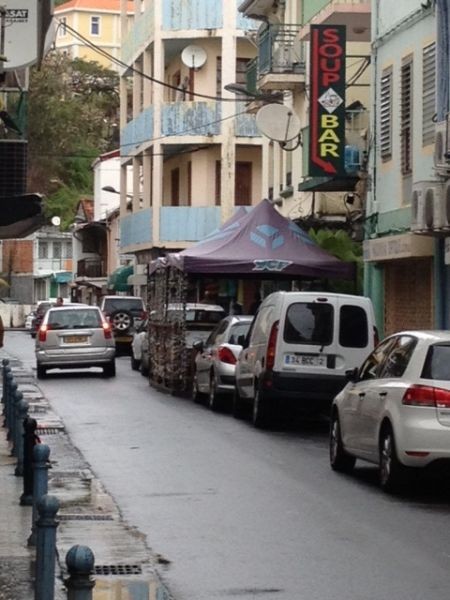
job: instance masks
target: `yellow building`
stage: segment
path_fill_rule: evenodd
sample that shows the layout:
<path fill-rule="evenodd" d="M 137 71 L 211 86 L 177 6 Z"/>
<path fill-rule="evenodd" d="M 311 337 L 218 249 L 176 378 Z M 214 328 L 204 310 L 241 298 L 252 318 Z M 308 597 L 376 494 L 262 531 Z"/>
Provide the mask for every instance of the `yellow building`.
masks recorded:
<path fill-rule="evenodd" d="M 80 58 L 90 61 L 96 61 L 104 67 L 118 70 L 118 66 L 114 59 L 120 59 L 121 19 L 120 15 L 121 9 L 121 0 L 70 0 L 54 8 L 54 14 L 57 29 L 55 41 L 55 47 L 59 50 L 65 51 L 73 58 Z M 127 12 L 131 20 L 133 12 L 133 2 L 129 0 Z"/>

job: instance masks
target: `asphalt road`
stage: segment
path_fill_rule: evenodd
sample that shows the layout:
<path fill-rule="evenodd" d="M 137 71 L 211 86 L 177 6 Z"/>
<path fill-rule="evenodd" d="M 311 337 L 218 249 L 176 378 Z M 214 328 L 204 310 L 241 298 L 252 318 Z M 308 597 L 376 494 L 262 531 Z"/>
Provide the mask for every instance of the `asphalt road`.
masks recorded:
<path fill-rule="evenodd" d="M 275 432 L 260 432 L 228 415 L 216 415 L 191 401 L 156 392 L 139 373 L 132 372 L 128 358 L 119 358 L 116 379 L 103 379 L 99 373 L 51 375 L 40 384 L 56 412 L 61 416 L 72 439 L 117 502 L 126 520 L 146 535 L 151 549 L 168 561 L 161 574 L 177 600 L 219 600 L 259 598 L 270 600 L 439 600 L 448 597 L 450 585 L 450 493 L 439 486 L 432 488 L 430 482 L 422 481 L 407 496 L 393 499 L 378 489 L 376 469 L 360 462 L 352 476 L 334 474 L 328 466 L 326 425 L 318 423 L 299 425 Z M 7 349 L 29 364 L 33 364 L 33 342 L 27 333 L 7 332 Z"/>

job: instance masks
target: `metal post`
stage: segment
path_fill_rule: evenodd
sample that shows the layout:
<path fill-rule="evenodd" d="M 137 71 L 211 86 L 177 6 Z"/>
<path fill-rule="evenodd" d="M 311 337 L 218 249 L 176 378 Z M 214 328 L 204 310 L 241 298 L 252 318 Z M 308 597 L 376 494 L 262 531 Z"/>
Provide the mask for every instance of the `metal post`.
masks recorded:
<path fill-rule="evenodd" d="M 5 402 L 5 417 L 4 421 L 3 426 L 7 428 L 9 427 L 9 423 L 10 401 L 10 390 L 11 384 L 13 380 L 13 375 L 10 368 L 8 367 L 6 375 L 5 386 L 4 390 Z"/>
<path fill-rule="evenodd" d="M 28 546 L 36 546 L 36 533 L 37 507 L 38 503 L 42 496 L 46 495 L 48 490 L 48 476 L 50 448 L 44 444 L 38 444 L 33 449 L 33 474 L 34 478 L 33 491 L 32 527 L 31 534 L 28 539 Z"/>
<path fill-rule="evenodd" d="M 16 405 L 16 448 L 17 464 L 15 470 L 15 476 L 23 476 L 24 470 L 24 448 L 25 442 L 24 427 L 25 421 L 28 416 L 29 403 L 23 399 L 23 394 L 19 391 L 20 397 L 21 397 Z"/>
<path fill-rule="evenodd" d="M 2 394 L 1 401 L 4 406 L 3 405 L 2 413 L 4 416 L 5 412 L 5 386 L 6 374 L 6 370 L 7 366 L 9 369 L 9 360 L 5 358 L 2 361 Z"/>
<path fill-rule="evenodd" d="M 92 600 L 93 596 L 93 589 L 95 586 L 95 580 L 93 577 L 95 557 L 92 551 L 89 547 L 80 545 L 74 545 L 68 552 L 66 556 L 66 563 L 69 573 L 69 577 L 65 579 L 64 583 L 68 591 L 67 600 Z"/>
<path fill-rule="evenodd" d="M 20 499 L 20 504 L 23 505 L 32 506 L 33 502 L 33 483 L 34 479 L 33 466 L 33 448 L 39 443 L 39 439 L 36 433 L 38 423 L 35 418 L 27 417 L 24 422 L 24 446 L 23 469 L 23 493 Z"/>
<path fill-rule="evenodd" d="M 7 377 L 10 380 L 8 392 L 8 399 L 7 426 L 8 430 L 7 437 L 8 440 L 13 440 L 14 414 L 14 407 L 15 395 L 17 391 L 18 386 L 14 379 L 12 372 L 11 374 L 11 378 Z"/>
<path fill-rule="evenodd" d="M 23 396 L 22 392 L 16 389 L 12 399 L 11 431 L 12 435 L 11 440 L 12 447 L 11 448 L 11 455 L 16 456 L 17 458 L 18 450 L 18 446 L 20 443 L 20 441 L 18 445 L 18 440 L 21 436 L 22 423 L 18 421 L 18 406 L 21 400 L 23 400 Z"/>
<path fill-rule="evenodd" d="M 54 600 L 55 584 L 56 539 L 56 529 L 59 523 L 56 519 L 56 515 L 59 509 L 59 502 L 56 497 L 49 495 L 43 495 L 40 499 L 37 506 L 39 517 L 36 523 L 37 529 L 36 562 L 35 585 L 35 600 Z"/>

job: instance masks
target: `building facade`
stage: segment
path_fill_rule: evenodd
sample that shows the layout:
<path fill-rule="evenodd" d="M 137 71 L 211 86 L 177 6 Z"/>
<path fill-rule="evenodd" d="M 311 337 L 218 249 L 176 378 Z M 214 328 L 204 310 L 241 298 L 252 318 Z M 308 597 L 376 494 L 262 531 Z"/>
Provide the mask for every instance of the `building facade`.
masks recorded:
<path fill-rule="evenodd" d="M 131 25 L 126 18 L 124 1 L 122 15 L 122 60 L 128 65 L 121 77 L 121 178 L 120 244 L 122 252 L 135 254 L 138 265 L 144 265 L 167 250 L 182 249 L 203 238 L 233 214 L 236 206 L 255 204 L 263 198 L 262 171 L 262 138 L 255 124 L 255 115 L 248 114 L 242 97 L 226 89 L 228 85 L 239 84 L 245 87 L 246 68 L 255 55 L 254 36 L 256 24 L 238 12 L 236 0 L 187 0 L 181 4 L 178 0 L 146 0 L 135 4 L 135 16 Z M 133 174 L 132 186 L 127 185 L 127 170 L 131 165 Z"/>

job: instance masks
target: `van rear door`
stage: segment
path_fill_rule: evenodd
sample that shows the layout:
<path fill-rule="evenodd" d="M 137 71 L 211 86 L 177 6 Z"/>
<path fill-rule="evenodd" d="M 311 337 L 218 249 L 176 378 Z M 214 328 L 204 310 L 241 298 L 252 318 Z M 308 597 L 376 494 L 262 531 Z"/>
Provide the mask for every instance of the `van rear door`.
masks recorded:
<path fill-rule="evenodd" d="M 337 342 L 339 347 L 337 361 L 337 366 L 341 364 L 345 370 L 360 366 L 362 362 L 372 350 L 374 346 L 374 326 L 370 304 L 363 297 L 360 301 L 353 301 L 343 298 L 339 298 L 337 309 L 339 313 L 338 324 Z"/>

